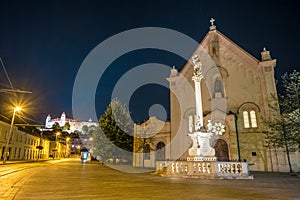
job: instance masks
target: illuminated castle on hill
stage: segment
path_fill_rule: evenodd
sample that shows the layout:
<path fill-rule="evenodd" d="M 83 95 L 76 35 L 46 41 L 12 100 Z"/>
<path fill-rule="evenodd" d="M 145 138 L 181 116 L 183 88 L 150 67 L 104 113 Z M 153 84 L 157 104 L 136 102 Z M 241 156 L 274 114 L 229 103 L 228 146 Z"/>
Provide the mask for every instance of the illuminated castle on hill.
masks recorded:
<path fill-rule="evenodd" d="M 70 132 L 73 132 L 77 130 L 77 131 L 81 131 L 82 127 L 85 126 L 89 126 L 87 127 L 94 126 L 98 126 L 98 123 L 96 122 L 92 122 L 92 120 L 90 119 L 87 121 L 78 121 L 73 119 L 67 118 L 65 112 L 63 112 L 60 118 L 56 118 L 52 119 L 51 118 L 50 114 L 48 115 L 46 119 L 45 128 L 47 128 L 51 129 L 55 123 L 58 123 L 61 127 L 68 123 L 70 124 Z"/>

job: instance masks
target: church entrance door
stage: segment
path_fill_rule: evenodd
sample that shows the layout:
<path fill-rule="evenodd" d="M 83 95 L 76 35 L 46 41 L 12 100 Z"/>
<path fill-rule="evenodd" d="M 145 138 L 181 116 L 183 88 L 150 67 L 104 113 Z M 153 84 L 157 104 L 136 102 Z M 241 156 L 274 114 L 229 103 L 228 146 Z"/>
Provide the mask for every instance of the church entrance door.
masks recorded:
<path fill-rule="evenodd" d="M 227 143 L 223 140 L 222 139 L 218 139 L 215 145 L 214 145 L 216 156 L 218 161 L 229 161 L 229 156 L 228 147 Z"/>

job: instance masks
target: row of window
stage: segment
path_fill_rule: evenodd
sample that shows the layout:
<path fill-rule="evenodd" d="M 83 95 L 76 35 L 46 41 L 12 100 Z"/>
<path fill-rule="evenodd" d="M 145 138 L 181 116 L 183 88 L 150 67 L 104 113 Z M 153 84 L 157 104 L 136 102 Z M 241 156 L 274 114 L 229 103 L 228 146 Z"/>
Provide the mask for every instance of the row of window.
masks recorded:
<path fill-rule="evenodd" d="M 39 139 L 33 139 L 29 137 L 26 137 L 25 135 L 24 143 L 27 144 L 37 146 L 39 143 Z M 0 129 L 0 139 L 7 140 L 9 132 L 6 130 L 2 130 L 1 126 Z M 23 142 L 23 138 L 22 134 L 18 134 L 17 132 L 15 139 L 16 142 Z M 12 136 L 14 136 L 14 132 L 13 131 L 10 138 L 13 142 L 14 137 Z"/>
<path fill-rule="evenodd" d="M 156 160 L 164 160 L 165 156 L 165 148 L 164 150 L 165 144 L 163 142 L 159 142 L 156 147 Z M 143 152 L 143 156 L 144 160 L 150 160 L 150 144 L 146 144 L 144 147 Z"/>
<path fill-rule="evenodd" d="M 246 111 L 243 111 L 243 122 L 244 128 L 256 128 L 258 127 L 257 123 L 256 112 L 253 110 L 249 111 L 250 112 Z M 194 126 L 193 122 L 194 122 L 193 116 L 190 115 L 188 119 L 189 132 L 192 132 L 193 130 L 193 124 Z"/>
<path fill-rule="evenodd" d="M 7 154 L 7 158 L 8 160 L 25 159 L 35 159 L 38 155 L 38 150 L 32 150 L 24 148 L 23 152 L 23 156 L 22 153 L 22 149 L 20 147 L 17 147 L 13 148 L 9 148 L 9 152 L 11 153 Z M 3 158 L 3 154 L 1 158 L 2 160 Z"/>
<path fill-rule="evenodd" d="M 256 128 L 258 127 L 257 123 L 256 112 L 253 110 L 249 111 L 251 112 L 245 111 L 243 111 L 243 120 L 244 128 Z M 193 130 L 193 116 L 190 115 L 188 119 L 189 131 L 190 132 L 194 131 Z"/>

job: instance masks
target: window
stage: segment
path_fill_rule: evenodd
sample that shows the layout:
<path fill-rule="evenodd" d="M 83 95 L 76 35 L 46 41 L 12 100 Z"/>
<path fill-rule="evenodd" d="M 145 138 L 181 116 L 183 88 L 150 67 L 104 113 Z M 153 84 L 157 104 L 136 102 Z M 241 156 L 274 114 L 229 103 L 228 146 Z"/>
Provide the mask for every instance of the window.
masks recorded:
<path fill-rule="evenodd" d="M 156 147 L 156 153 L 155 151 L 156 155 L 156 159 L 157 161 L 161 161 L 165 160 L 165 144 L 163 142 L 159 142 Z"/>
<path fill-rule="evenodd" d="M 244 124 L 244 128 L 250 128 L 249 120 L 249 116 L 247 111 L 243 111 L 243 116 Z"/>
<path fill-rule="evenodd" d="M 256 115 L 254 110 L 251 110 L 250 112 L 251 126 L 254 128 L 258 127 L 257 126 Z"/>
<path fill-rule="evenodd" d="M 251 112 L 245 111 L 243 111 L 243 116 L 244 128 L 257 128 L 257 124 L 256 113 L 254 110 L 249 111 Z"/>
<path fill-rule="evenodd" d="M 150 145 L 148 144 L 146 144 L 144 148 L 144 153 L 143 151 L 144 155 L 143 153 L 144 156 L 144 159 L 147 160 L 151 159 L 150 158 Z"/>

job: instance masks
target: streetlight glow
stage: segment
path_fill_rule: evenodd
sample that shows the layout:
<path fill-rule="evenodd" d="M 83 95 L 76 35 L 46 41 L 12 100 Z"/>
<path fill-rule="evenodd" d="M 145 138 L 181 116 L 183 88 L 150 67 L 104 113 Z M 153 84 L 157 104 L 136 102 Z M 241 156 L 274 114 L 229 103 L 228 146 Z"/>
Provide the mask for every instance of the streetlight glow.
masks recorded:
<path fill-rule="evenodd" d="M 14 111 L 18 111 L 22 110 L 22 108 L 18 106 L 14 108 Z"/>

